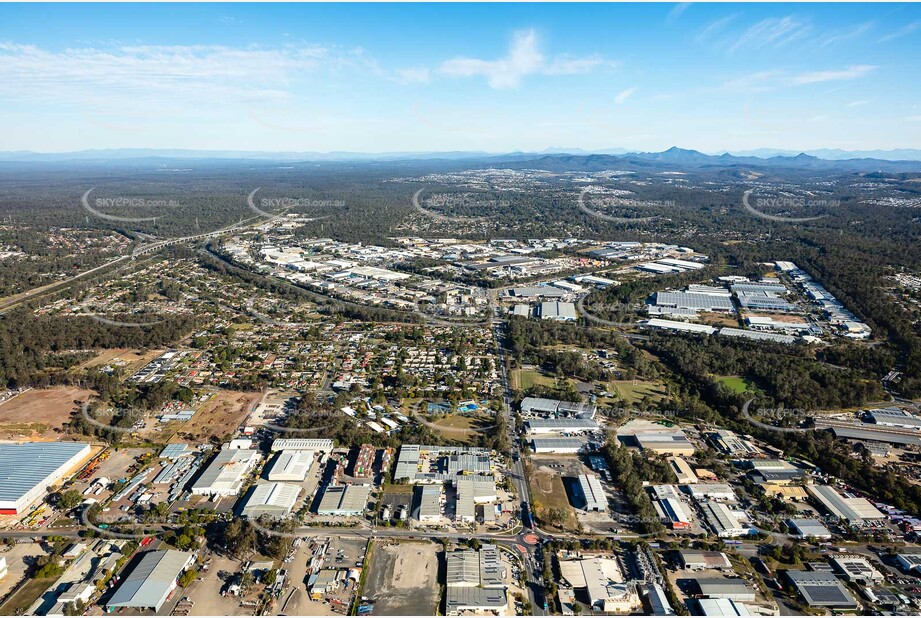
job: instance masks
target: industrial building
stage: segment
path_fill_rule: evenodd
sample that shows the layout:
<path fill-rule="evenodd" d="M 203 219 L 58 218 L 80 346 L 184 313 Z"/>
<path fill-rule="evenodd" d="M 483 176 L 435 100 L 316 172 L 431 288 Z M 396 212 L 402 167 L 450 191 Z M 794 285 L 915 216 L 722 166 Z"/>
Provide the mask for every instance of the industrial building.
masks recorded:
<path fill-rule="evenodd" d="M 555 301 L 545 301 L 540 303 L 539 312 L 540 317 L 545 320 L 566 321 L 577 321 L 577 315 L 574 303 Z"/>
<path fill-rule="evenodd" d="M 446 568 L 445 611 L 446 615 L 458 615 L 463 612 L 490 612 L 498 614 L 506 611 L 508 607 L 507 589 L 504 582 L 506 574 L 498 548 L 494 545 L 483 545 L 478 552 L 470 549 L 456 550 L 446 554 Z"/>
<path fill-rule="evenodd" d="M 754 340 L 769 341 L 789 345 L 797 342 L 799 338 L 793 335 L 752 330 L 747 330 L 730 327 L 723 327 L 719 329 L 718 335 L 723 337 L 744 338 Z"/>
<path fill-rule="evenodd" d="M 708 502 L 701 505 L 701 510 L 706 521 L 720 538 L 729 538 L 743 536 L 750 534 L 751 528 L 747 526 L 743 526 L 740 520 L 732 510 L 725 504 L 717 502 Z"/>
<path fill-rule="evenodd" d="M 570 438 L 533 438 L 530 442 L 532 451 L 537 454 L 547 453 L 576 454 L 580 452 L 586 445 L 586 441 L 578 438 Z"/>
<path fill-rule="evenodd" d="M 306 450 L 328 452 L 333 449 L 333 441 L 330 439 L 307 439 L 303 438 L 285 439 L 280 438 L 273 441 L 271 447 L 271 451 L 296 450 Z"/>
<path fill-rule="evenodd" d="M 784 574 L 805 602 L 811 607 L 820 607 L 841 610 L 853 610 L 858 608 L 857 602 L 842 582 L 832 573 L 817 571 L 788 570 Z"/>
<path fill-rule="evenodd" d="M 682 430 L 663 430 L 657 431 L 639 432 L 635 434 L 635 439 L 640 448 L 659 454 L 663 454 L 675 456 L 689 456 L 694 454 L 695 448 Z"/>
<path fill-rule="evenodd" d="M 754 602 L 756 599 L 756 592 L 748 582 L 740 578 L 699 578 L 694 580 L 694 587 L 701 596 L 712 599 L 727 599 L 738 602 Z"/>
<path fill-rule="evenodd" d="M 604 512 L 607 510 L 607 499 L 600 481 L 596 475 L 590 474 L 580 474 L 578 478 L 578 485 L 585 511 Z"/>
<path fill-rule="evenodd" d="M 903 553 L 896 556 L 896 561 L 900 568 L 907 572 L 915 574 L 921 573 L 921 554 L 917 553 L 911 554 Z"/>
<path fill-rule="evenodd" d="M 703 324 L 690 323 L 654 318 L 646 320 L 643 324 L 648 327 L 660 329 L 713 335 L 717 332 L 716 328 Z"/>
<path fill-rule="evenodd" d="M 819 521 L 815 519 L 803 518 L 791 518 L 786 521 L 788 528 L 793 535 L 805 538 L 813 538 L 826 540 L 832 538 L 831 532 Z"/>
<path fill-rule="evenodd" d="M 525 397 L 520 404 L 520 409 L 523 415 L 549 417 L 563 416 L 566 417 L 575 417 L 591 419 L 594 418 L 597 408 L 594 404 L 587 403 L 563 401 L 554 399 L 531 397 Z"/>
<path fill-rule="evenodd" d="M 867 412 L 866 417 L 869 422 L 877 425 L 902 429 L 921 430 L 921 418 L 899 408 L 884 408 Z"/>
<path fill-rule="evenodd" d="M 872 565 L 867 558 L 862 556 L 846 554 L 834 554 L 829 557 L 829 562 L 838 574 L 846 581 L 865 586 L 879 584 L 885 581 L 883 574 Z"/>
<path fill-rule="evenodd" d="M 414 488 L 413 497 L 413 515 L 415 519 L 421 523 L 444 523 L 442 511 L 443 494 L 441 485 L 421 485 Z"/>
<path fill-rule="evenodd" d="M 683 488 L 696 500 L 709 500 L 733 502 L 737 501 L 737 496 L 731 485 L 727 483 L 696 483 L 698 484 L 689 485 Z"/>
<path fill-rule="evenodd" d="M 360 516 L 365 512 L 371 489 L 371 485 L 351 485 L 326 486 L 317 510 L 317 515 L 338 516 Z"/>
<path fill-rule="evenodd" d="M 869 520 L 885 519 L 885 515 L 877 509 L 866 499 L 855 496 L 845 496 L 832 487 L 825 485 L 807 485 L 806 490 L 816 500 L 832 515 L 853 525 L 860 525 Z"/>
<path fill-rule="evenodd" d="M 527 433 L 532 435 L 539 434 L 570 433 L 576 432 L 593 431 L 598 430 L 599 426 L 597 422 L 589 418 L 576 418 L 542 418 L 526 420 L 524 424 Z"/>
<path fill-rule="evenodd" d="M 680 499 L 672 497 L 666 497 L 653 503 L 660 517 L 674 530 L 686 530 L 690 528 L 691 524 L 691 517 L 685 508 L 684 504 Z"/>
<path fill-rule="evenodd" d="M 0 443 L 0 515 L 18 515 L 23 513 L 36 501 L 44 496 L 48 489 L 70 473 L 76 472 L 76 467 L 90 455 L 91 449 L 89 444 L 77 442 L 28 442 L 26 443 Z"/>
<path fill-rule="evenodd" d="M 912 446 L 921 447 L 921 435 L 917 436 L 900 433 L 890 430 L 872 428 L 872 425 L 866 424 L 867 429 L 842 426 L 831 426 L 830 428 L 835 437 L 849 440 L 868 441 L 892 444 L 903 446 Z"/>
<path fill-rule="evenodd" d="M 682 569 L 689 570 L 732 570 L 732 564 L 728 557 L 724 552 L 714 551 L 694 550 L 688 549 L 679 551 L 680 562 Z"/>
<path fill-rule="evenodd" d="M 127 577 L 123 579 L 113 595 L 106 605 L 109 610 L 128 608 L 159 612 L 172 591 L 176 588 L 179 575 L 194 562 L 194 554 L 172 550 L 146 552 L 142 555 L 139 562 Z"/>
<path fill-rule="evenodd" d="M 667 292 L 659 292 L 655 294 L 654 305 L 661 307 L 689 310 L 695 313 L 699 311 L 714 312 L 734 312 L 735 308 L 729 294 L 722 290 L 723 294 L 702 293 L 702 287 L 700 291 L 694 292 L 687 291 Z"/>
<path fill-rule="evenodd" d="M 753 615 L 745 604 L 730 599 L 718 598 L 709 598 L 707 599 L 693 599 L 689 601 L 689 605 L 695 616 L 717 616 L 721 617 L 744 616 L 751 616 Z"/>
<path fill-rule="evenodd" d="M 460 522 L 471 523 L 476 520 L 476 506 L 490 504 L 496 502 L 498 498 L 494 479 L 482 477 L 469 476 L 467 477 L 458 477 L 455 483 L 456 492 L 455 515 L 455 520 Z M 423 486 L 422 490 L 428 487 L 439 489 L 436 485 Z"/>
<path fill-rule="evenodd" d="M 260 459 L 260 451 L 248 449 L 222 449 L 193 484 L 191 488 L 192 493 L 197 495 L 220 496 L 235 496 L 240 492 L 247 474 L 256 466 Z"/>
<path fill-rule="evenodd" d="M 610 613 L 626 614 L 638 610 L 641 605 L 638 593 L 632 582 L 627 582 L 616 558 L 594 557 L 577 560 L 561 560 L 559 564 L 562 577 L 572 588 L 585 589 L 592 609 Z"/>
<path fill-rule="evenodd" d="M 247 517 L 255 519 L 265 515 L 276 518 L 283 518 L 290 514 L 297 502 L 301 488 L 297 485 L 283 483 L 272 482 L 255 485 L 250 491 L 241 508 L 241 515 Z"/>
<path fill-rule="evenodd" d="M 676 476 L 679 484 L 693 484 L 697 483 L 699 479 L 694 473 L 689 464 L 683 459 L 679 457 L 670 457 L 668 460 L 669 465 Z"/>
<path fill-rule="evenodd" d="M 267 474 L 267 479 L 271 481 L 277 481 L 281 482 L 285 481 L 302 482 L 306 479 L 314 458 L 314 452 L 309 450 L 283 450 L 277 455 L 270 468 Z"/>
<path fill-rule="evenodd" d="M 443 483 L 455 480 L 455 477 L 462 475 L 475 475 L 494 478 L 488 449 L 476 447 L 428 446 L 413 444 L 405 444 L 401 446 L 394 473 L 394 480 L 406 480 L 412 483 Z"/>

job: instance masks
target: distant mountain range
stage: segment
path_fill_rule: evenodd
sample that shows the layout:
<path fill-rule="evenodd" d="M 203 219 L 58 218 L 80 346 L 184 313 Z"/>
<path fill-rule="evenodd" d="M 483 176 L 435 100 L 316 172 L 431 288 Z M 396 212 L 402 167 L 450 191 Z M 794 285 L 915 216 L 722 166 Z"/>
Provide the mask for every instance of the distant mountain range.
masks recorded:
<path fill-rule="evenodd" d="M 751 167 L 780 167 L 819 170 L 921 172 L 921 149 L 854 151 L 826 149 L 803 152 L 766 149 L 708 154 L 699 151 L 674 147 L 661 152 L 633 152 L 617 148 L 600 151 L 587 151 L 575 148 L 551 148 L 538 152 L 515 152 L 500 154 L 479 151 L 359 153 L 355 152 L 280 152 L 127 148 L 119 149 L 88 150 L 63 153 L 39 153 L 28 151 L 0 152 L 0 162 L 141 162 L 156 162 L 204 160 L 212 161 L 227 160 L 272 162 L 354 162 L 426 160 L 463 161 L 492 164 L 511 164 L 515 167 L 535 167 L 554 170 L 585 171 L 599 170 L 626 164 L 641 166 L 669 166 L 693 168 L 746 166 Z"/>

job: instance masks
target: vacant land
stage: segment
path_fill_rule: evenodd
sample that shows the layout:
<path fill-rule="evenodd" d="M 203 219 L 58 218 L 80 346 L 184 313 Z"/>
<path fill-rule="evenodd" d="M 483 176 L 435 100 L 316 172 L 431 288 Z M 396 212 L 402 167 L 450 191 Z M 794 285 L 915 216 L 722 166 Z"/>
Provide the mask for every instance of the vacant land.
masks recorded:
<path fill-rule="evenodd" d="M 485 431 L 489 431 L 495 425 L 493 417 L 481 415 L 476 416 L 455 414 L 444 417 L 426 424 L 433 429 L 437 431 L 447 438 L 464 442 L 471 442 L 476 435 Z"/>
<path fill-rule="evenodd" d="M 536 385 L 553 386 L 557 383 L 554 378 L 547 376 L 536 370 L 517 369 L 512 371 L 510 375 L 511 387 L 517 390 L 524 390 Z"/>
<path fill-rule="evenodd" d="M 71 413 L 79 408 L 75 401 L 87 401 L 93 395 L 93 391 L 71 387 L 56 387 L 47 389 L 31 389 L 0 405 L 0 438 L 9 439 L 55 439 L 59 437 L 64 425 L 70 421 Z"/>
<path fill-rule="evenodd" d="M 46 578 L 40 579 L 34 578 L 28 580 L 18 589 L 10 597 L 0 608 L 0 616 L 5 616 L 22 615 L 51 585 L 55 582 L 55 578 Z"/>
<path fill-rule="evenodd" d="M 574 530 L 578 529 L 578 521 L 569 502 L 567 491 L 562 479 L 561 472 L 537 465 L 529 478 L 535 516 L 544 524 L 561 529 Z"/>
<path fill-rule="evenodd" d="M 374 549 L 362 595 L 374 603 L 373 615 L 403 615 L 432 616 L 436 614 L 440 606 L 439 567 L 439 556 L 440 546 L 430 542 L 411 541 L 376 545 Z"/>
<path fill-rule="evenodd" d="M 82 369 L 112 364 L 113 365 L 123 367 L 125 375 L 129 375 L 164 353 L 166 349 L 156 349 L 143 351 L 124 348 L 117 348 L 103 351 L 94 358 L 87 361 L 77 368 Z"/>
<path fill-rule="evenodd" d="M 261 394 L 252 392 L 224 391 L 216 391 L 213 396 L 193 417 L 190 421 L 183 423 L 173 422 L 164 432 L 175 431 L 182 434 L 185 439 L 197 441 L 207 441 L 210 436 L 214 435 L 222 439 L 242 425 L 255 404 L 259 401 Z"/>
<path fill-rule="evenodd" d="M 660 382 L 656 381 L 626 380 L 617 380 L 610 383 L 611 391 L 615 392 L 629 404 L 633 404 L 641 401 L 644 397 L 648 397 L 655 401 L 661 399 L 666 394 L 664 385 Z"/>

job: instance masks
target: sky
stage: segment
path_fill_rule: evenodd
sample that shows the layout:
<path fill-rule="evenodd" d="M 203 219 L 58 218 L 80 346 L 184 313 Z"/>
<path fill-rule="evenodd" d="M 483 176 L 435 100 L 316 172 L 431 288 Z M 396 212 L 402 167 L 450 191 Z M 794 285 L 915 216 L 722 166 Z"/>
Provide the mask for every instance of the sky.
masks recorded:
<path fill-rule="evenodd" d="M 655 152 L 674 146 L 715 152 L 770 148 L 797 150 L 836 148 L 850 150 L 921 148 L 921 5 L 899 4 L 660 4 L 279 4 L 0 4 L 0 151 L 60 152 L 105 148 L 165 148 L 258 151 L 371 152 L 596 150 L 614 148 Z"/>

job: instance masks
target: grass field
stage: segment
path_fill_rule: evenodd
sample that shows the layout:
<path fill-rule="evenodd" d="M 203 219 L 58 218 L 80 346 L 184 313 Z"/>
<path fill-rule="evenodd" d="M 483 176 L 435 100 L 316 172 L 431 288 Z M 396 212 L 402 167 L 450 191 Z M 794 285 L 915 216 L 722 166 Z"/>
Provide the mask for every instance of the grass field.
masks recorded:
<path fill-rule="evenodd" d="M 492 417 L 479 415 L 477 416 L 471 416 L 455 414 L 431 422 L 429 426 L 437 431 L 447 438 L 468 443 L 472 442 L 476 435 L 483 430 L 488 431 L 495 423 Z"/>
<path fill-rule="evenodd" d="M 76 401 L 87 401 L 94 395 L 93 391 L 67 386 L 61 386 L 45 389 L 31 389 L 15 397 L 0 405 L 0 436 L 4 439 L 55 439 L 59 435 L 54 430 L 61 430 L 70 420 L 71 413 L 78 408 Z"/>
<path fill-rule="evenodd" d="M 554 378 L 547 376 L 536 370 L 529 370 L 519 369 L 511 371 L 510 378 L 512 388 L 518 390 L 524 390 L 536 385 L 553 386 L 557 383 Z"/>
<path fill-rule="evenodd" d="M 749 391 L 754 391 L 758 389 L 744 378 L 739 376 L 718 376 L 718 381 L 733 391 L 739 393 L 743 393 Z"/>
<path fill-rule="evenodd" d="M 615 392 L 629 404 L 635 403 L 647 396 L 655 400 L 663 398 L 666 394 L 664 385 L 660 382 L 656 381 L 642 381 L 638 380 L 635 382 L 628 380 L 619 380 L 609 383 L 611 392 Z"/>
<path fill-rule="evenodd" d="M 0 608 L 0 616 L 7 616 L 22 615 L 54 582 L 55 578 L 36 579 L 32 578 L 20 587 Z"/>
<path fill-rule="evenodd" d="M 538 470 L 530 475 L 529 480 L 535 516 L 541 519 L 541 513 L 549 509 L 562 509 L 568 514 L 562 529 L 567 530 L 578 530 L 578 523 L 567 496 L 567 492 L 560 475 L 554 472 L 546 472 Z M 541 521 L 548 525 L 547 522 Z"/>

